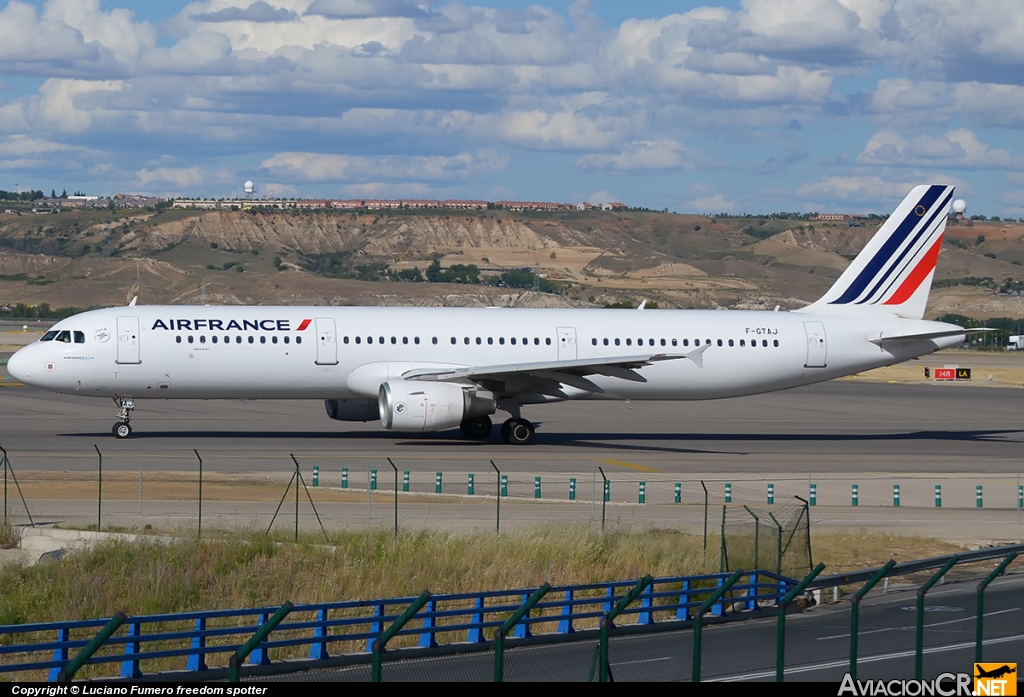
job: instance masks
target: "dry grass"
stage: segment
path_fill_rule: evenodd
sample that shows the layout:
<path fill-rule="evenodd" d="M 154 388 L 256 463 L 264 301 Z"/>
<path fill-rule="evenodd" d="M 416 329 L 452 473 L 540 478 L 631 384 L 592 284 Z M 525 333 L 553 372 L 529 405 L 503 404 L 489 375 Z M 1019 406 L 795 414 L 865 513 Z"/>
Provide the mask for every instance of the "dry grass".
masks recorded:
<path fill-rule="evenodd" d="M 0 549 L 13 549 L 20 547 L 21 535 L 20 528 L 12 526 L 9 522 L 4 521 L 0 523 Z"/>

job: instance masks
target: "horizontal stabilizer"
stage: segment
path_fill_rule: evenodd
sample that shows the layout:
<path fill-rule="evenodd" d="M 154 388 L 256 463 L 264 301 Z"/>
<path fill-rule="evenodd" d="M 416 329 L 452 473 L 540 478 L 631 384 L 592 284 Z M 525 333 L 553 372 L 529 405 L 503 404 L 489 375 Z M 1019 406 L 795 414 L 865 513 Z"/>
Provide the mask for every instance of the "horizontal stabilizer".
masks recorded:
<path fill-rule="evenodd" d="M 985 328 L 975 328 L 973 329 L 964 329 L 927 333 L 890 336 L 883 336 L 870 339 L 871 342 L 880 346 L 886 343 L 911 343 L 917 341 L 925 341 L 929 340 L 983 332 L 996 331 L 995 329 Z"/>

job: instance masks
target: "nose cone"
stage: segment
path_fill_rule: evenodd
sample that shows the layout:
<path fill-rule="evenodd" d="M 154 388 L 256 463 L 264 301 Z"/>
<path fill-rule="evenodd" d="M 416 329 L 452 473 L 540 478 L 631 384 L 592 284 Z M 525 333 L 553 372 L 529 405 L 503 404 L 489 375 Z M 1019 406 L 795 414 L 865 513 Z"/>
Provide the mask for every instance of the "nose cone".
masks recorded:
<path fill-rule="evenodd" d="M 26 354 L 32 349 L 27 347 L 16 352 L 8 361 L 7 368 L 10 375 L 17 380 L 26 384 L 31 384 L 31 376 L 29 368 L 29 359 Z"/>

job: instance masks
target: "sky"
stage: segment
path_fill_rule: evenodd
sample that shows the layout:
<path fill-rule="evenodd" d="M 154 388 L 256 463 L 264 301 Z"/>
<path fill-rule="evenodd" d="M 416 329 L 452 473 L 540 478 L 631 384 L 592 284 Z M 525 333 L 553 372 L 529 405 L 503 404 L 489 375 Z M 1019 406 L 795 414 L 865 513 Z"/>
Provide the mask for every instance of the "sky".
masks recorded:
<path fill-rule="evenodd" d="M 244 181 L 252 179 L 260 196 L 319 198 L 443 198 L 605 202 L 690 213 L 888 212 L 918 183 L 955 184 L 970 213 L 1024 218 L 1024 4 L 1018 0 L 727 0 L 723 2 L 574 0 L 536 4 L 514 0 L 423 2 L 416 0 L 105 0 L 9 0 L 0 7 L 0 189 L 218 197 L 242 195 Z"/>

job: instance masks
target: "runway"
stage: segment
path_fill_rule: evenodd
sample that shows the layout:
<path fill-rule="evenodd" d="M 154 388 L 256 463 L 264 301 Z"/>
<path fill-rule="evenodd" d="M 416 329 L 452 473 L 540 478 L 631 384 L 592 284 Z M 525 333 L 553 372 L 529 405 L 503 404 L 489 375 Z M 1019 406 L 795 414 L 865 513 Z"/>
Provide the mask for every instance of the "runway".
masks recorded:
<path fill-rule="evenodd" d="M 120 442 L 110 434 L 116 411 L 111 401 L 47 393 L 13 385 L 5 374 L 0 389 L 0 442 L 19 468 L 39 470 L 88 470 L 96 467 L 95 443 L 111 461 L 145 462 L 160 470 L 191 470 L 197 466 L 193 449 L 200 451 L 207 467 L 221 472 L 279 470 L 292 452 L 301 460 L 359 467 L 391 457 L 399 468 L 456 472 L 481 471 L 493 459 L 504 472 L 587 473 L 599 466 L 611 473 L 644 472 L 686 476 L 736 474 L 972 473 L 1015 474 L 1022 471 L 1021 443 L 1024 438 L 1024 390 L 961 384 L 885 384 L 838 381 L 759 396 L 704 402 L 576 402 L 525 408 L 524 415 L 539 425 L 534 446 L 504 445 L 495 431 L 488 442 L 467 441 L 456 431 L 420 435 L 387 432 L 376 422 L 363 424 L 330 421 L 320 401 L 140 401 L 133 415 L 133 438 Z"/>

